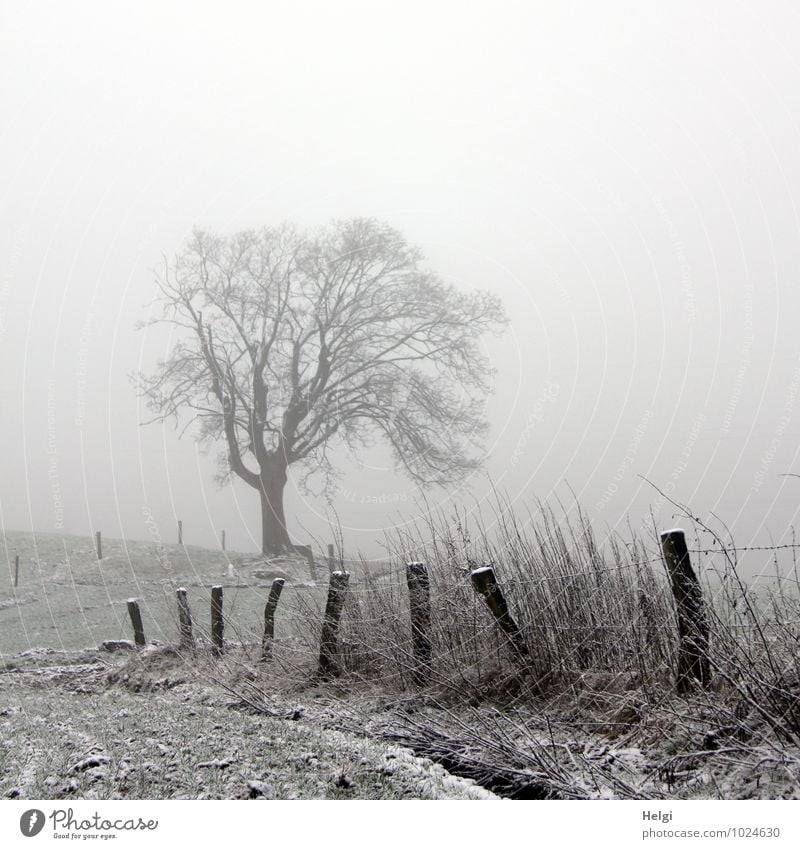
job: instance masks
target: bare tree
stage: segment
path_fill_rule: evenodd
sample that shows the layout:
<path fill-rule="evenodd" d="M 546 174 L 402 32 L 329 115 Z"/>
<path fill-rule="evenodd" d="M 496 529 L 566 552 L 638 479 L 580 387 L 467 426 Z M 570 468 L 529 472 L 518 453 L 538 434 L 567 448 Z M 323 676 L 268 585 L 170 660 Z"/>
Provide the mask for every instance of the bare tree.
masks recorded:
<path fill-rule="evenodd" d="M 333 480 L 328 448 L 334 434 L 356 450 L 377 434 L 387 438 L 400 466 L 417 482 L 442 484 L 457 480 L 479 465 L 480 440 L 486 428 L 482 412 L 492 373 L 477 341 L 484 331 L 498 331 L 506 321 L 498 298 L 485 292 L 462 293 L 421 268 L 421 256 L 397 231 L 372 219 L 339 220 L 320 232 L 301 233 L 288 226 L 236 233 L 227 238 L 196 230 L 183 251 L 157 278 L 163 312 L 154 322 L 170 322 L 183 330 L 169 355 L 151 375 L 139 375 L 139 388 L 159 421 L 190 414 L 202 441 L 225 440 L 227 451 L 221 459 L 222 479 L 234 473 L 261 495 L 262 549 L 265 554 L 290 545 L 282 503 L 288 468 L 296 464 Z"/>

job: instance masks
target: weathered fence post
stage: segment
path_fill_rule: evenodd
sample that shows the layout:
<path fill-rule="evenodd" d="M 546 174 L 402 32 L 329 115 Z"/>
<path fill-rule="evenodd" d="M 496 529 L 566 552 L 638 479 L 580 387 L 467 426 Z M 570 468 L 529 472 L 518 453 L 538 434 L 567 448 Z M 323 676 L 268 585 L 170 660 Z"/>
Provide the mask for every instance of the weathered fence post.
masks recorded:
<path fill-rule="evenodd" d="M 222 551 L 226 551 L 226 533 L 224 529 L 221 532 L 221 547 Z"/>
<path fill-rule="evenodd" d="M 316 565 L 314 559 L 312 547 L 309 545 L 294 545 L 293 550 L 297 553 L 305 557 L 308 565 L 311 579 L 315 581 L 317 577 L 316 570 Z"/>
<path fill-rule="evenodd" d="M 141 614 L 138 602 L 134 597 L 127 600 L 127 608 L 133 626 L 135 643 L 137 647 L 144 647 L 146 643 Z"/>
<path fill-rule="evenodd" d="M 96 538 L 96 545 L 97 559 L 102 561 L 102 539 L 101 532 L 97 531 L 95 536 Z"/>
<path fill-rule="evenodd" d="M 19 575 L 19 557 L 18 553 L 15 557 L 15 574 L 14 585 L 15 589 L 18 585 Z"/>
<path fill-rule="evenodd" d="M 430 677 L 432 654 L 430 635 L 431 616 L 430 599 L 430 581 L 426 565 L 422 562 L 407 562 L 406 567 L 406 574 L 409 593 L 409 603 L 413 652 L 415 665 L 412 675 L 414 682 L 418 685 L 426 684 Z"/>
<path fill-rule="evenodd" d="M 471 572 L 471 580 L 474 588 L 483 598 L 487 606 L 495 618 L 497 623 L 508 639 L 519 659 L 527 660 L 529 654 L 521 631 L 512 616 L 505 598 L 497 582 L 494 570 L 490 564 L 476 569 Z"/>
<path fill-rule="evenodd" d="M 183 545 L 183 531 L 182 520 L 178 520 L 178 545 Z"/>
<path fill-rule="evenodd" d="M 211 621 L 212 651 L 215 656 L 219 656 L 222 652 L 223 648 L 223 634 L 224 630 L 223 609 L 223 586 L 217 585 L 212 587 L 211 592 Z"/>
<path fill-rule="evenodd" d="M 186 649 L 192 649 L 194 644 L 191 614 L 187 597 L 187 590 L 182 587 L 176 590 L 177 603 L 179 619 L 180 639 L 180 647 Z"/>
<path fill-rule="evenodd" d="M 333 544 L 328 544 L 327 548 L 328 552 L 327 556 L 328 562 L 329 571 L 334 572 L 336 567 L 335 558 L 335 550 Z"/>
<path fill-rule="evenodd" d="M 339 625 L 349 579 L 349 573 L 345 571 L 333 571 L 330 575 L 329 589 L 322 628 L 318 672 L 319 677 L 325 679 L 339 675 L 341 670 L 337 659 L 338 651 L 338 642 L 337 638 Z"/>
<path fill-rule="evenodd" d="M 671 529 L 660 534 L 665 563 L 676 605 L 679 641 L 678 650 L 677 689 L 679 693 L 687 693 L 695 682 L 705 687 L 711 680 L 710 664 L 708 655 L 709 628 L 701 586 L 692 567 L 683 529 Z"/>
<path fill-rule="evenodd" d="M 276 609 L 285 581 L 283 578 L 275 578 L 272 583 L 270 593 L 265 607 L 264 616 L 264 632 L 262 640 L 262 649 L 261 660 L 264 661 L 269 659 L 272 655 L 272 647 L 274 639 L 274 622 Z"/>

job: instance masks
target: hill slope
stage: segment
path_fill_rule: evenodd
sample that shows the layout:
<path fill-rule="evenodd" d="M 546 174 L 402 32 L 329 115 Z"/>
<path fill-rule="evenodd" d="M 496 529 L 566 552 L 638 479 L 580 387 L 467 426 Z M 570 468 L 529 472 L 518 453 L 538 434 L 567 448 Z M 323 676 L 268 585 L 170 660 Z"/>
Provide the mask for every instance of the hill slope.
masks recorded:
<path fill-rule="evenodd" d="M 198 622 L 205 623 L 210 602 L 210 587 L 216 584 L 224 586 L 226 611 L 241 629 L 257 631 L 271 581 L 270 565 L 276 574 L 285 575 L 293 586 L 311 585 L 309 566 L 303 557 L 278 559 L 267 564 L 252 555 L 189 546 L 163 545 L 150 542 L 103 539 L 103 560 L 97 560 L 93 538 L 8 531 L 2 537 L 7 577 L 0 578 L 0 657 L 42 647 L 70 650 L 95 646 L 107 639 L 131 638 L 126 602 L 132 596 L 140 600 L 147 639 L 170 643 L 177 631 L 174 592 L 179 585 L 188 588 L 191 604 L 199 612 Z M 19 585 L 14 589 L 14 555 L 20 555 Z"/>

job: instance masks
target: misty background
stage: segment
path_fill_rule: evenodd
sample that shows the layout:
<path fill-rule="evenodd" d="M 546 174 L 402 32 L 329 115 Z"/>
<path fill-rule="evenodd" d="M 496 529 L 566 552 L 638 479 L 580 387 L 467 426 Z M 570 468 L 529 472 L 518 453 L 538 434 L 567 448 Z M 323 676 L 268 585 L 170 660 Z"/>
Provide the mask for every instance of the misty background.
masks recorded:
<path fill-rule="evenodd" d="M 800 188 L 800 72 L 796 60 L 800 16 L 789 3 L 389 3 L 0 3 L 0 361 L 2 370 L 0 524 L 7 528 L 175 541 L 178 517 L 187 543 L 214 546 L 225 527 L 229 549 L 259 549 L 258 499 L 240 483 L 220 490 L 213 482 L 215 460 L 170 426 L 151 425 L 127 375 L 153 366 L 170 348 L 169 328 L 134 330 L 149 314 L 156 268 L 180 249 L 194 225 L 223 233 L 290 220 L 304 228 L 355 215 L 385 220 L 425 252 L 428 267 L 462 289 L 487 288 L 501 296 L 512 323 L 503 337 L 484 341 L 497 372 L 495 394 L 485 400 L 491 426 L 486 471 L 457 489 L 420 491 L 394 468 L 387 449 L 339 457 L 343 476 L 333 502 L 348 550 L 380 557 L 383 532 L 418 514 L 421 495 L 450 515 L 456 504 L 485 510 L 492 483 L 526 514 L 534 499 L 578 499 L 600 530 L 645 524 L 652 509 L 661 528 L 674 525 L 673 511 L 642 475 L 705 518 L 717 513 L 731 528 L 738 544 L 787 541 L 800 504 L 800 469 L 800 220 L 795 198 Z M 294 541 L 333 540 L 328 502 L 295 491 L 291 469 L 285 510 Z"/>

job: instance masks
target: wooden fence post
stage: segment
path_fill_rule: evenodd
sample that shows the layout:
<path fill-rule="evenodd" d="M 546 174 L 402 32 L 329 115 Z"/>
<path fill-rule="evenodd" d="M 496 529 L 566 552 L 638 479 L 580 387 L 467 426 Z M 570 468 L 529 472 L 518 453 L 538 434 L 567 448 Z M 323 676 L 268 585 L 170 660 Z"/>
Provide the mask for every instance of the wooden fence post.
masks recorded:
<path fill-rule="evenodd" d="M 178 544 L 181 545 L 183 544 L 183 531 L 182 520 L 178 520 Z"/>
<path fill-rule="evenodd" d="M 412 674 L 414 682 L 421 686 L 429 681 L 431 670 L 432 652 L 430 636 L 431 615 L 430 600 L 430 582 L 427 568 L 424 562 L 407 562 L 406 567 L 406 574 L 409 593 L 409 603 L 413 651 L 415 666 Z"/>
<path fill-rule="evenodd" d="M 97 531 L 95 536 L 96 538 L 96 551 L 98 560 L 102 560 L 102 539 L 101 532 Z"/>
<path fill-rule="evenodd" d="M 15 557 L 15 574 L 14 585 L 15 589 L 18 585 L 19 575 L 19 557 L 18 553 Z"/>
<path fill-rule="evenodd" d="M 146 643 L 141 614 L 138 602 L 135 598 L 127 600 L 127 607 L 134 631 L 135 643 L 137 647 L 144 647 Z"/>
<path fill-rule="evenodd" d="M 692 567 L 683 529 L 671 529 L 660 534 L 665 563 L 676 605 L 679 643 L 678 648 L 677 691 L 682 694 L 690 691 L 695 683 L 705 686 L 709 684 L 711 679 L 710 663 L 708 658 L 709 628 L 701 586 Z"/>
<path fill-rule="evenodd" d="M 213 646 L 212 651 L 215 656 L 221 655 L 223 648 L 223 634 L 224 630 L 223 609 L 223 586 L 217 585 L 212 587 L 211 592 L 211 633 Z"/>
<path fill-rule="evenodd" d="M 336 567 L 335 558 L 335 550 L 333 544 L 328 544 L 327 548 L 328 552 L 327 556 L 328 562 L 329 571 L 331 572 L 335 571 Z"/>
<path fill-rule="evenodd" d="M 505 598 L 497 582 L 494 570 L 490 564 L 476 569 L 471 572 L 471 580 L 474 588 L 483 598 L 486 604 L 520 660 L 526 661 L 529 653 L 521 631 L 512 616 Z"/>
<path fill-rule="evenodd" d="M 337 638 L 339 625 L 349 579 L 349 573 L 345 571 L 332 571 L 330 577 L 329 589 L 322 628 L 318 672 L 320 678 L 327 679 L 339 675 L 341 671 L 337 658 L 338 650 L 338 642 Z"/>
<path fill-rule="evenodd" d="M 221 532 L 221 548 L 223 552 L 226 550 L 226 533 L 224 529 Z"/>
<path fill-rule="evenodd" d="M 269 659 L 272 655 L 272 647 L 274 639 L 274 622 L 277 605 L 286 580 L 282 578 L 274 578 L 272 584 L 268 600 L 265 606 L 264 617 L 264 632 L 262 640 L 262 651 L 261 660 L 264 661 Z"/>
<path fill-rule="evenodd" d="M 295 545 L 291 548 L 297 553 L 305 557 L 309 568 L 310 576 L 313 581 L 316 581 L 317 576 L 316 569 L 316 565 L 314 559 L 312 547 L 309 545 Z"/>
<path fill-rule="evenodd" d="M 176 590 L 177 603 L 179 619 L 180 639 L 180 644 L 181 648 L 188 649 L 194 648 L 194 644 L 191 614 L 187 597 L 187 590 L 182 587 Z"/>

